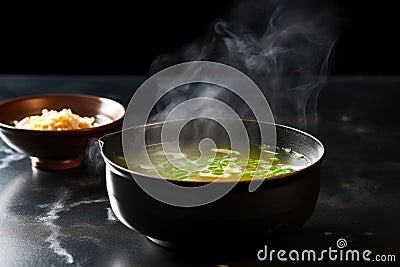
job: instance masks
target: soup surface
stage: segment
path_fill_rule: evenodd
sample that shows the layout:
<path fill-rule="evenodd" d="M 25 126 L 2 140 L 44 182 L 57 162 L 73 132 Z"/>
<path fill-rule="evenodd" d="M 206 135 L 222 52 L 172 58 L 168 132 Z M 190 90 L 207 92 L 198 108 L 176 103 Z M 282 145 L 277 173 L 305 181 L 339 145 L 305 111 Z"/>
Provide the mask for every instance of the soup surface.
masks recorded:
<path fill-rule="evenodd" d="M 227 147 L 212 148 L 202 153 L 197 149 L 193 148 L 175 149 L 170 149 L 164 150 L 162 144 L 156 144 L 145 147 L 149 158 L 135 156 L 127 158 L 122 156 L 116 157 L 115 162 L 119 165 L 125 168 L 129 168 L 133 171 L 154 177 L 159 177 L 178 180 L 193 181 L 211 182 L 217 179 L 225 181 L 250 180 L 254 178 L 259 179 L 267 179 L 276 176 L 286 175 L 304 168 L 310 164 L 310 160 L 303 155 L 296 152 L 289 148 L 282 148 L 278 147 L 274 150 L 268 145 L 255 146 L 251 148 L 249 157 L 244 156 L 240 151 L 234 151 Z"/>

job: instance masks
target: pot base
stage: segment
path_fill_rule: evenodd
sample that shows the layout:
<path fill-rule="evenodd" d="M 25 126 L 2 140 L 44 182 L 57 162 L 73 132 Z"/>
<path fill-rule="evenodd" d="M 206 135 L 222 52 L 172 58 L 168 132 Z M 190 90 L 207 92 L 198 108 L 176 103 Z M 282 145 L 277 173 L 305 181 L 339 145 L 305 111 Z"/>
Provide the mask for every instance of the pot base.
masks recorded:
<path fill-rule="evenodd" d="M 62 160 L 43 159 L 35 157 L 30 157 L 32 166 L 33 166 L 39 169 L 46 170 L 65 170 L 74 168 L 78 167 L 81 163 L 81 159 L 79 158 L 66 159 Z"/>

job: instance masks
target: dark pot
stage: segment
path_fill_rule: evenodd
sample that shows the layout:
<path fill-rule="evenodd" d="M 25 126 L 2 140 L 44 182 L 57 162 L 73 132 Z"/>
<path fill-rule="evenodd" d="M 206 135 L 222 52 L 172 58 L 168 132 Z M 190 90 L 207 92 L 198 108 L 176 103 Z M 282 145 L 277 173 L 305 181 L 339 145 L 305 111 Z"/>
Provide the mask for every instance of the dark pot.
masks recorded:
<path fill-rule="evenodd" d="M 163 203 L 144 192 L 132 178 L 150 180 L 156 186 L 161 180 L 132 172 L 116 164 L 112 159 L 117 155 L 122 155 L 122 131 L 104 136 L 100 140 L 102 154 L 106 163 L 106 171 L 107 189 L 113 211 L 121 222 L 130 228 L 135 229 L 157 243 L 164 245 L 175 245 L 184 246 L 196 244 L 227 244 L 249 242 L 256 240 L 261 240 L 270 235 L 285 232 L 300 226 L 306 222 L 312 214 L 318 198 L 320 183 L 320 169 L 324 148 L 320 141 L 306 133 L 286 126 L 276 125 L 277 147 L 289 147 L 310 159 L 312 164 L 301 170 L 282 177 L 266 179 L 256 191 L 249 192 L 249 182 L 240 182 L 230 191 L 220 199 L 205 205 L 194 207 L 179 207 Z M 196 142 L 205 137 L 212 138 L 217 144 L 226 141 L 224 134 L 218 130 L 212 131 L 208 130 L 206 134 L 193 134 L 193 129 L 210 129 L 211 120 L 205 119 L 197 119 L 192 122 L 194 127 L 187 127 L 182 130 L 180 138 L 185 141 Z M 175 124 L 175 120 L 131 128 L 124 130 L 133 138 L 142 132 L 145 126 L 147 144 L 156 144 L 160 142 L 159 138 L 161 129 L 164 124 Z M 258 127 L 271 127 L 271 124 L 252 121 L 243 121 L 249 134 L 250 142 L 254 144 L 259 144 Z M 200 184 L 182 181 L 173 182 L 183 186 L 197 186 Z"/>

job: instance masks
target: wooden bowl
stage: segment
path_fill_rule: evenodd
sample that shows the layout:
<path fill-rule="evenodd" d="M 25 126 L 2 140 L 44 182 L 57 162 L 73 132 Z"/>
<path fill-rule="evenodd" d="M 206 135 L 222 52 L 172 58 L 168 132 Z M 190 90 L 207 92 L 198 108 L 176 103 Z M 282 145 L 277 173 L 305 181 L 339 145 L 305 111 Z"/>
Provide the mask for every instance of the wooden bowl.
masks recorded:
<path fill-rule="evenodd" d="M 100 137 L 108 133 L 120 130 L 125 112 L 125 108 L 117 102 L 110 99 L 94 96 L 79 94 L 46 94 L 42 95 L 37 95 L 27 96 L 11 99 L 0 103 L 0 135 L 4 142 L 17 151 L 31 156 L 32 165 L 41 169 L 58 170 L 69 169 L 79 166 L 81 162 L 80 155 L 84 154 L 90 139 Z M 70 108 L 72 112 L 81 116 L 95 117 L 99 125 L 91 128 L 75 130 L 49 131 L 20 129 L 15 127 L 13 121 L 20 120 L 24 117 L 41 114 L 42 109 L 55 110 L 59 111 L 64 108 Z"/>

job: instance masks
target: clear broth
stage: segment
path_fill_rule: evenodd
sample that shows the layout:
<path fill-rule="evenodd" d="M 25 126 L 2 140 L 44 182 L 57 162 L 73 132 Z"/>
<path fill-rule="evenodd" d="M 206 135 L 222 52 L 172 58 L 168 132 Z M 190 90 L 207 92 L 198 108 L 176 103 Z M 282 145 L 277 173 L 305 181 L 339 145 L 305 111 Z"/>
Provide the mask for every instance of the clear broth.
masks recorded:
<path fill-rule="evenodd" d="M 119 165 L 125 168 L 129 166 L 131 170 L 148 176 L 178 180 L 205 182 L 211 182 L 217 179 L 225 181 L 235 181 L 239 180 L 244 181 L 254 179 L 268 179 L 272 177 L 287 175 L 304 168 L 310 164 L 310 160 L 303 155 L 296 152 L 289 148 L 279 148 L 278 146 L 274 152 L 268 145 L 257 146 L 251 147 L 250 156 L 246 157 L 239 151 L 233 151 L 226 147 L 221 147 L 207 151 L 202 155 L 197 148 L 191 147 L 182 148 L 182 151 L 170 151 L 165 155 L 162 144 L 155 144 L 146 147 L 149 161 L 143 156 L 126 158 L 122 156 L 115 157 L 115 162 Z"/>

